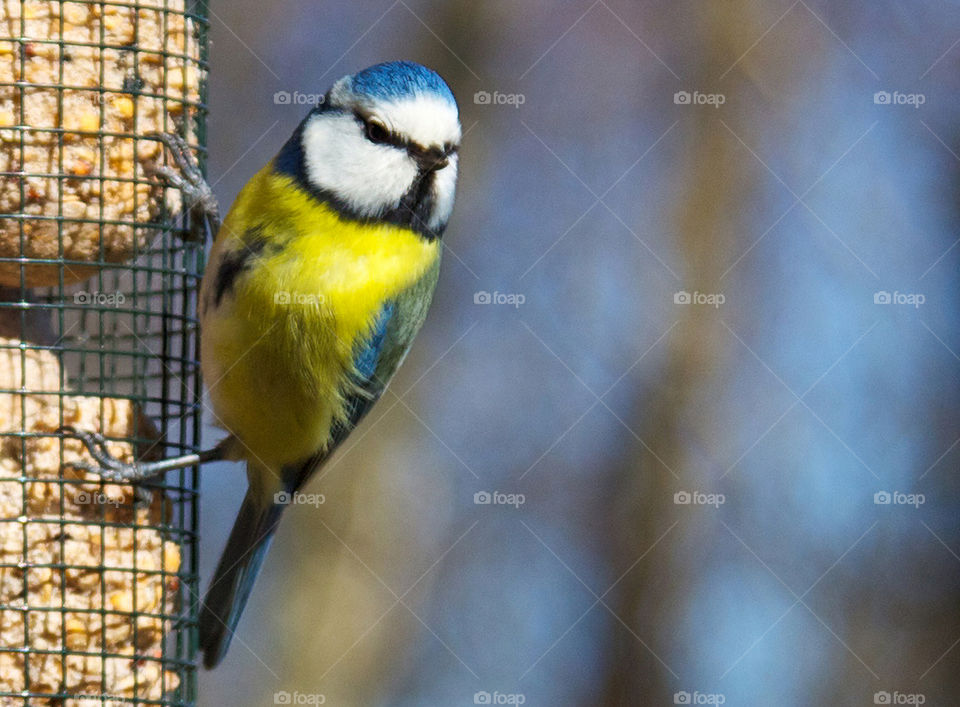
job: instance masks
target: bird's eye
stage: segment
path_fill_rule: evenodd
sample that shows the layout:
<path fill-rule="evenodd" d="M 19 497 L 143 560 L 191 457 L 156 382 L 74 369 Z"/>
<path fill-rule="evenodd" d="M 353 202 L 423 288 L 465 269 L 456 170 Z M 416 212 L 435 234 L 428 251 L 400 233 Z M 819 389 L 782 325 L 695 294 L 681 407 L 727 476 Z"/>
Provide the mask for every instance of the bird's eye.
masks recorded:
<path fill-rule="evenodd" d="M 390 134 L 384 125 L 378 121 L 368 120 L 365 125 L 367 138 L 372 142 L 376 144 L 383 144 L 389 142 Z"/>

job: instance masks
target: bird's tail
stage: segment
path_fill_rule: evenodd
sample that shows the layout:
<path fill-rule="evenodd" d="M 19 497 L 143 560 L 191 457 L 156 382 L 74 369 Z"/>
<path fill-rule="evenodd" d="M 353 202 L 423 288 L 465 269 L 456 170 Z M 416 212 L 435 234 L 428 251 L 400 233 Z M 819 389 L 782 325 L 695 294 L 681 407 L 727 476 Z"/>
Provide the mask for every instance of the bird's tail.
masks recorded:
<path fill-rule="evenodd" d="M 248 489 L 231 533 L 201 607 L 199 621 L 199 643 L 204 655 L 204 666 L 209 669 L 217 665 L 225 655 L 268 548 L 284 506 L 267 501 L 266 506 L 254 489 Z"/>

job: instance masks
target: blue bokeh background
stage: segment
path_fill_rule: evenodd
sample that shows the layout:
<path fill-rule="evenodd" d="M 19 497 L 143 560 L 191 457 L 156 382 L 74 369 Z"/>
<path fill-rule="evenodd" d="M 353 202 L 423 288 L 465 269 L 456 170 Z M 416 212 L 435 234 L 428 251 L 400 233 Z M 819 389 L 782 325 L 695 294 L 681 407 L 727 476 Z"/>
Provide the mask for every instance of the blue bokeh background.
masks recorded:
<path fill-rule="evenodd" d="M 336 458 L 305 490 L 325 495 L 323 505 L 289 509 L 224 665 L 200 677 L 200 705 L 274 705 L 280 692 L 337 705 L 461 705 L 485 698 L 529 705 L 666 704 L 711 700 L 729 705 L 865 705 L 889 697 L 949 705 L 958 693 L 960 571 L 958 233 L 960 11 L 956 2 L 649 2 L 326 2 L 213 2 L 208 173 L 224 205 L 285 141 L 309 107 L 274 103 L 275 91 L 321 94 L 338 77 L 391 57 L 419 60 L 444 74 L 459 99 L 465 133 L 458 205 L 446 238 L 445 268 L 429 319 L 397 381 Z M 202 568 L 207 581 L 228 532 L 246 482 L 238 466 L 219 464 L 203 471 Z M 476 492 L 523 494 L 521 506 L 477 504 Z M 475 303 L 480 292 L 523 296 L 520 306 Z M 477 103 L 477 91 L 522 97 L 522 105 Z M 675 303 L 680 292 L 723 297 L 720 305 Z M 922 495 L 922 503 L 875 503 L 881 492 Z M 878 304 L 885 293 L 922 296 L 922 304 Z M 677 92 L 712 96 L 706 104 L 683 103 Z"/>

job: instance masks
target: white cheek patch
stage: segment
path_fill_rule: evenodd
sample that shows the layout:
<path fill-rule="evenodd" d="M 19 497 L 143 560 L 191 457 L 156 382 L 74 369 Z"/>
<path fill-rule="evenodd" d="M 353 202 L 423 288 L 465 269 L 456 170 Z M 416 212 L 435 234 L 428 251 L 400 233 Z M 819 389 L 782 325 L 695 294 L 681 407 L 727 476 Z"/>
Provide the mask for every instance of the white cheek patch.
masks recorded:
<path fill-rule="evenodd" d="M 325 113 L 315 116 L 305 127 L 303 134 L 303 150 L 306 176 L 315 187 L 329 191 L 344 202 L 351 210 L 374 219 L 397 205 L 417 176 L 417 167 L 406 153 L 391 146 L 373 144 L 366 139 L 353 116 L 348 114 Z"/>

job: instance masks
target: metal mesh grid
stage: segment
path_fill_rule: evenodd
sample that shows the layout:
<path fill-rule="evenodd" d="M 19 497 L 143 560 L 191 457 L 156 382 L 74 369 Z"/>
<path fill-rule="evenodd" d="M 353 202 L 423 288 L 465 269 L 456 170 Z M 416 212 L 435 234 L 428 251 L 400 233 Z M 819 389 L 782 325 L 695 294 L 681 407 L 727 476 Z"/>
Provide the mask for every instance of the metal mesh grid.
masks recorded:
<path fill-rule="evenodd" d="M 192 704 L 196 691 L 194 667 L 197 590 L 196 532 L 198 480 L 195 468 L 173 473 L 154 485 L 152 504 L 135 510 L 129 491 L 62 467 L 66 454 L 79 455 L 57 431 L 66 423 L 101 431 L 111 440 L 133 446 L 139 458 L 196 451 L 200 444 L 201 412 L 195 299 L 203 266 L 203 244 L 183 238 L 191 225 L 178 219 L 176 198 L 145 175 L 141 144 L 156 162 L 167 160 L 146 134 L 152 129 L 179 133 L 203 152 L 207 34 L 206 3 L 165 0 L 126 2 L 0 0 L 0 54 L 11 60 L 0 75 L 0 95 L 13 104 L 12 116 L 0 114 L 0 145 L 14 156 L 0 169 L 0 186 L 19 207 L 0 211 L 0 228 L 18 248 L 0 254 L 0 394 L 0 495 L 9 501 L 0 519 L 0 705 Z M 99 72 L 82 85 L 68 81 L 68 64 L 80 56 L 91 56 Z M 30 80 L 30 64 L 39 56 L 54 62 L 57 81 Z M 159 23 L 163 33 L 159 51 L 141 33 L 141 24 Z M 48 122 L 37 121 L 30 111 L 55 96 L 55 113 Z M 111 195 L 133 196 L 128 215 L 112 215 Z M 96 125 L 70 107 L 87 94 Z M 77 143 L 94 148 L 94 158 L 71 164 Z M 67 24 L 77 21 L 90 26 L 89 40 L 81 39 Z M 141 65 L 160 77 L 159 89 L 141 80 Z M 34 242 L 52 234 L 52 253 L 39 254 Z M 70 250 L 86 237 L 96 245 L 80 257 Z M 117 166 L 110 150 L 124 152 L 129 144 L 131 161 Z M 38 147 L 53 156 L 40 165 L 28 155 Z M 109 112 L 119 110 L 125 125 L 111 129 Z M 94 195 L 81 215 L 72 199 Z M 106 233 L 130 246 L 126 254 L 107 241 Z M 32 22 L 42 13 L 48 32 L 39 34 Z M 109 34 L 127 32 L 130 41 L 114 44 Z M 173 26 L 183 26 L 182 45 L 175 45 Z M 125 76 L 119 85 L 107 75 L 120 70 Z M 160 440 L 149 420 L 166 433 Z M 152 122 L 141 115 L 150 105 Z"/>

